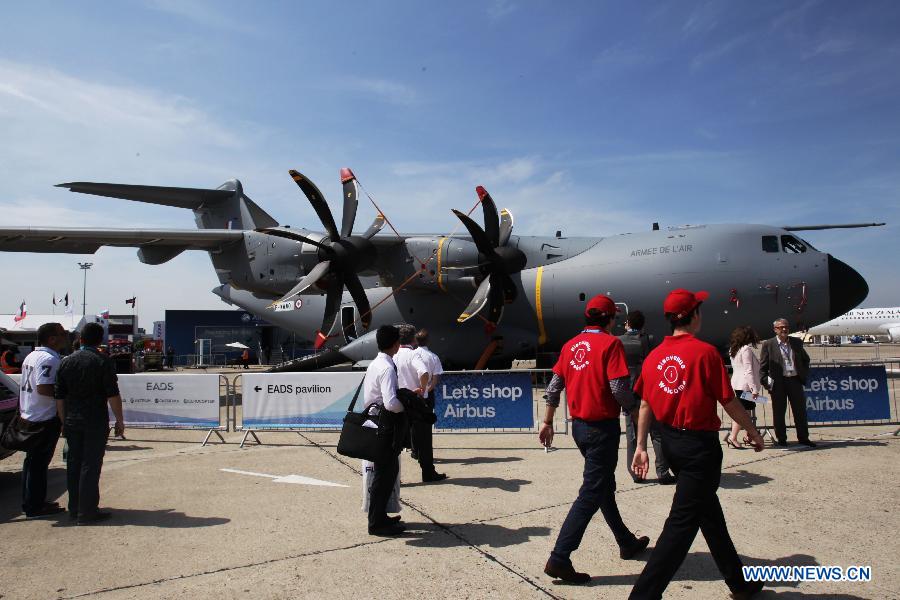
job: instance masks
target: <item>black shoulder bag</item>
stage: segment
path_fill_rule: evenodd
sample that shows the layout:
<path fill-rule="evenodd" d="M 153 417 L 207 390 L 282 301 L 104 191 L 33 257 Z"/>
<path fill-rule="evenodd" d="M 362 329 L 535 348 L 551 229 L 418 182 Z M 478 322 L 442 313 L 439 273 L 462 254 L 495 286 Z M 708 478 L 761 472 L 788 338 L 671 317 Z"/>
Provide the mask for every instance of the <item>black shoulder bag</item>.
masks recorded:
<path fill-rule="evenodd" d="M 20 412 L 17 410 L 16 414 L 3 431 L 0 437 L 0 445 L 8 450 L 29 451 L 37 447 L 44 437 L 47 427 L 47 422 L 32 422 L 27 420 L 22 417 Z"/>
<path fill-rule="evenodd" d="M 355 393 L 344 419 L 337 447 L 337 452 L 344 456 L 366 460 L 374 462 L 379 462 L 390 457 L 392 448 L 392 429 L 382 427 L 381 421 L 387 409 L 382 408 L 378 417 L 369 416 L 366 412 L 358 413 L 354 412 L 355 405 L 363 385 L 362 381 Z M 366 427 L 362 424 L 368 419 L 377 424 L 378 428 Z"/>

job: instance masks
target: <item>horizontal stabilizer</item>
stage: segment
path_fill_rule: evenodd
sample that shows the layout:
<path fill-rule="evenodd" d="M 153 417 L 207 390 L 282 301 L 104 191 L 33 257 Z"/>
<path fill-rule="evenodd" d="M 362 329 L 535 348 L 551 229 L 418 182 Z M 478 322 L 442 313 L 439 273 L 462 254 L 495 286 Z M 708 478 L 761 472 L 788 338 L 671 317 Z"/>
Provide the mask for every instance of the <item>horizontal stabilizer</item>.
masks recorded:
<path fill-rule="evenodd" d="M 783 229 L 790 231 L 801 231 L 822 230 L 835 229 L 858 228 L 862 228 L 884 226 L 886 223 L 859 223 L 855 224 L 831 224 L 815 225 L 793 226 L 783 226 Z"/>
<path fill-rule="evenodd" d="M 204 205 L 214 204 L 222 200 L 232 197 L 235 191 L 226 189 L 206 189 L 99 183 L 86 182 L 59 183 L 56 187 L 66 188 L 74 192 L 124 199 L 160 205 L 191 209 L 196 209 Z"/>

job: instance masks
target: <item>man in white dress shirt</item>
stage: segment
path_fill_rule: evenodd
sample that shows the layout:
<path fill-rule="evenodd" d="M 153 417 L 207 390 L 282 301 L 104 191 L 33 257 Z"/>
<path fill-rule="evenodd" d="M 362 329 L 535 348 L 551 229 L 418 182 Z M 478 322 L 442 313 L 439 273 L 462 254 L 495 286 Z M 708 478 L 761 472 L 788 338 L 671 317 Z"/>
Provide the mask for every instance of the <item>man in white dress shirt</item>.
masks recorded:
<path fill-rule="evenodd" d="M 28 519 L 38 518 L 59 513 L 65 510 L 57 502 L 50 503 L 46 502 L 48 466 L 55 452 L 61 429 L 54 392 L 60 357 L 58 353 L 68 345 L 67 332 L 60 323 L 45 323 L 38 328 L 38 346 L 23 360 L 20 387 L 20 400 L 19 409 L 22 418 L 32 423 L 40 423 L 42 427 L 39 441 L 35 447 L 28 451 L 22 467 L 23 511 Z"/>
<path fill-rule="evenodd" d="M 428 349 L 429 335 L 427 329 L 421 329 L 415 336 L 417 347 L 414 352 L 420 358 L 427 372 L 427 379 L 423 380 L 423 395 L 429 407 L 433 410 L 435 406 L 435 389 L 439 382 L 443 370 L 439 357 Z M 432 425 L 421 423 L 413 427 L 413 442 L 414 450 L 423 472 L 423 481 L 439 481 L 447 478 L 446 474 L 439 473 L 434 469 L 433 454 L 433 442 Z"/>
<path fill-rule="evenodd" d="M 383 410 L 395 413 L 403 412 L 404 408 L 397 396 L 397 369 L 392 357 L 396 354 L 400 346 L 398 328 L 391 326 L 381 326 L 376 333 L 376 341 L 379 352 L 367 369 L 363 384 L 365 411 L 371 414 Z M 368 531 L 370 535 L 393 536 L 402 533 L 405 528 L 399 521 L 399 517 L 392 518 L 387 516 L 386 508 L 399 471 L 398 452 L 392 452 L 390 458 L 374 462 L 374 474 L 370 491 L 370 499 L 368 517 Z"/>

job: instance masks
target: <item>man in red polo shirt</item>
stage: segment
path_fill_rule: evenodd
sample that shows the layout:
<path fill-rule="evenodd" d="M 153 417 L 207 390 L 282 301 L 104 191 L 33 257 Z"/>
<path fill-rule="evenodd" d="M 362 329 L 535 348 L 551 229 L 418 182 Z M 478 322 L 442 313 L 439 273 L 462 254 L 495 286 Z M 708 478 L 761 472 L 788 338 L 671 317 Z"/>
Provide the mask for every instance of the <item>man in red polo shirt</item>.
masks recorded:
<path fill-rule="evenodd" d="M 591 579 L 589 574 L 576 572 L 569 555 L 578 548 L 587 527 L 597 510 L 601 511 L 619 546 L 621 559 L 632 558 L 645 549 L 650 541 L 648 537 L 637 538 L 623 523 L 615 499 L 615 470 L 621 433 L 619 417 L 622 408 L 631 409 L 635 401 L 630 388 L 630 379 L 622 341 L 610 334 L 617 308 L 611 298 L 599 294 L 588 302 L 585 312 L 586 327 L 581 333 L 564 344 L 558 361 L 553 369 L 554 376 L 547 388 L 545 417 L 538 437 L 545 446 L 551 445 L 553 435 L 553 417 L 558 406 L 562 390 L 566 389 L 569 412 L 573 419 L 573 438 L 585 460 L 582 487 L 563 524 L 554 548 L 544 570 L 546 574 L 570 583 L 585 583 Z"/>
<path fill-rule="evenodd" d="M 634 390 L 642 399 L 639 415 L 637 448 L 632 465 L 633 472 L 643 479 L 650 470 L 645 441 L 653 415 L 661 425 L 662 448 L 677 478 L 672 507 L 656 545 L 630 595 L 631 599 L 659 599 L 686 556 L 699 528 L 703 534 L 712 555 L 734 598 L 749 598 L 763 588 L 762 582 L 747 583 L 743 577 L 741 561 L 732 542 L 716 492 L 720 482 L 722 454 L 718 433 L 721 424 L 717 414 L 717 405 L 721 404 L 732 419 L 744 427 L 757 452 L 763 450 L 763 441 L 740 402 L 736 400 L 721 357 L 713 346 L 694 337 L 701 327 L 700 306 L 709 293 L 676 289 L 668 295 L 662 308 L 674 331 L 645 360 Z"/>

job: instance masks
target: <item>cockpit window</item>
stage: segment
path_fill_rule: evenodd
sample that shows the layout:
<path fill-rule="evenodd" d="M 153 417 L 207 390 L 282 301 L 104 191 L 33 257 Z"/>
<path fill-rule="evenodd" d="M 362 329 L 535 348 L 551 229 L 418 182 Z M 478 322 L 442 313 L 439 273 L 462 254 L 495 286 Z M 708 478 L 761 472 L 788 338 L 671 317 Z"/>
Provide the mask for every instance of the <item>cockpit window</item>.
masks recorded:
<path fill-rule="evenodd" d="M 762 248 L 764 252 L 773 253 L 779 252 L 779 245 L 777 236 L 768 236 L 762 236 Z"/>
<path fill-rule="evenodd" d="M 807 246 L 797 238 L 789 235 L 782 235 L 781 240 L 784 253 L 803 253 L 807 251 Z"/>
<path fill-rule="evenodd" d="M 805 239 L 801 239 L 802 242 L 806 245 L 809 250 L 818 252 L 818 250 L 810 243 L 806 240 Z"/>

